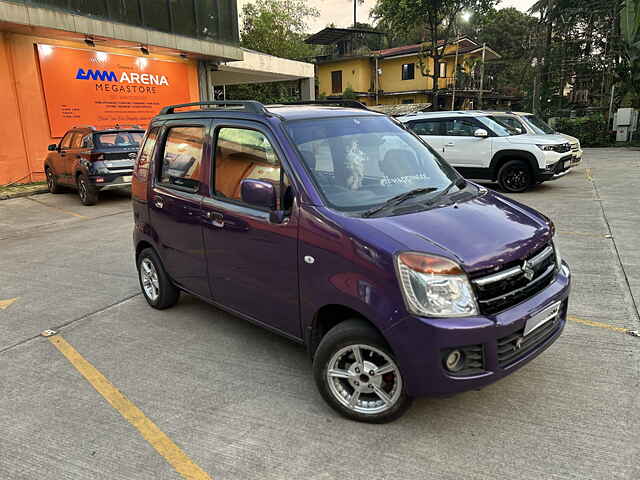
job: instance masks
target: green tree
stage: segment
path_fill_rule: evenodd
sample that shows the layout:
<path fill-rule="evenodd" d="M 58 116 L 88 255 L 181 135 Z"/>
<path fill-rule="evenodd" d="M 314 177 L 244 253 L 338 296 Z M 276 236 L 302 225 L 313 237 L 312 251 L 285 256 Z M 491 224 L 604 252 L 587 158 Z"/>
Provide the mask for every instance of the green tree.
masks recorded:
<path fill-rule="evenodd" d="M 461 32 L 481 43 L 485 43 L 498 52 L 502 58 L 489 62 L 486 66 L 486 75 L 493 77 L 495 82 L 502 90 L 520 94 L 532 83 L 534 70 L 531 65 L 532 55 L 530 47 L 532 34 L 536 31 L 537 19 L 532 16 L 513 8 L 506 8 L 498 10 L 492 8 L 485 13 L 472 16 L 467 23 L 461 23 Z"/>
<path fill-rule="evenodd" d="M 306 21 L 310 18 L 319 16 L 318 10 L 307 5 L 306 0 L 256 0 L 255 3 L 248 3 L 244 5 L 241 14 L 241 45 L 246 48 L 276 56 L 291 59 L 307 59 L 315 54 L 314 46 L 304 43 L 307 27 Z M 290 93 L 296 83 L 288 82 L 273 82 L 269 83 L 233 85 L 226 88 L 226 95 L 228 99 L 242 100 L 255 100 L 265 103 L 287 102 L 296 100 L 296 96 Z"/>
<path fill-rule="evenodd" d="M 622 87 L 622 94 L 631 93 L 635 98 L 635 104 L 640 103 L 640 0 L 626 0 L 620 15 L 620 23 L 623 57 L 623 61 L 617 71 Z"/>
<path fill-rule="evenodd" d="M 319 17 L 319 12 L 316 8 L 308 6 L 306 0 L 256 0 L 255 3 L 248 3 L 244 5 L 241 15 L 241 46 L 272 55 L 292 59 L 302 59 L 312 56 L 314 52 L 313 46 L 304 43 L 307 31 L 307 18 Z"/>
<path fill-rule="evenodd" d="M 465 11 L 475 14 L 482 14 L 496 4 L 497 0 L 378 0 L 372 12 L 373 17 L 389 32 L 399 32 L 414 31 L 420 34 L 423 44 L 419 57 L 419 66 L 423 75 L 431 79 L 433 83 L 433 103 L 435 108 L 439 108 L 438 91 L 439 68 L 431 68 L 429 59 L 433 59 L 434 65 L 438 65 L 447 46 L 455 41 L 459 16 Z"/>

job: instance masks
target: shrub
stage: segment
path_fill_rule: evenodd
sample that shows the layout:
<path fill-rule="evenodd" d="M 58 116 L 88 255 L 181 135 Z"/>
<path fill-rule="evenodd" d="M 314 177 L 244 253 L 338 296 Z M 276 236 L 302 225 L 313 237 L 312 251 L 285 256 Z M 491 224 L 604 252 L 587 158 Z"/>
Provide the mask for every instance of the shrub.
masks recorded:
<path fill-rule="evenodd" d="M 611 137 L 608 126 L 608 122 L 602 114 L 587 117 L 569 118 L 558 118 L 555 123 L 555 129 L 559 132 L 573 136 L 579 139 L 583 147 L 602 147 L 611 145 Z"/>

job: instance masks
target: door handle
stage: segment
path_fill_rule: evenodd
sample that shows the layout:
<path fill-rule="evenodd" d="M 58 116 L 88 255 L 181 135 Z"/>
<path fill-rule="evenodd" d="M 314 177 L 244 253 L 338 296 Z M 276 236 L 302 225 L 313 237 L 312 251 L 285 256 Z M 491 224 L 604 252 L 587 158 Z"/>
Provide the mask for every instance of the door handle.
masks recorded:
<path fill-rule="evenodd" d="M 164 205 L 162 198 L 158 197 L 155 197 L 154 202 L 155 207 L 159 209 L 162 209 Z"/>
<path fill-rule="evenodd" d="M 445 145 L 445 146 L 450 147 L 455 146 L 455 143 L 451 142 L 450 142 L 446 144 Z"/>
<path fill-rule="evenodd" d="M 224 217 L 222 213 L 218 212 L 207 211 L 205 215 L 206 219 L 211 220 L 212 225 L 219 228 L 223 228 L 224 226 Z"/>

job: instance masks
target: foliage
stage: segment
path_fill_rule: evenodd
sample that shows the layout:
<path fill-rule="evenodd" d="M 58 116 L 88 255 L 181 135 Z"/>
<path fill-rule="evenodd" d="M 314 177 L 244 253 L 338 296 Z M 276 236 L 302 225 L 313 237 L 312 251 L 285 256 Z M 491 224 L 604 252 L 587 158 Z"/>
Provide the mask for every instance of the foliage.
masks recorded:
<path fill-rule="evenodd" d="M 313 46 L 304 43 L 307 28 L 306 19 L 319 16 L 318 10 L 307 5 L 306 0 L 255 0 L 255 3 L 248 3 L 244 5 L 241 15 L 241 45 L 246 48 L 289 59 L 304 59 L 314 55 L 315 51 Z M 276 103 L 293 101 L 297 100 L 297 95 L 292 94 L 292 82 L 278 82 L 274 83 L 232 85 L 226 88 L 226 99 L 245 100 L 255 100 L 265 103 Z"/>
<path fill-rule="evenodd" d="M 622 94 L 629 93 L 636 97 L 636 102 L 640 104 L 640 0 L 626 0 L 620 15 L 620 24 L 623 56 L 623 60 L 617 71 L 619 77 L 622 84 Z"/>
<path fill-rule="evenodd" d="M 265 104 L 271 104 L 287 102 L 292 102 L 298 100 L 298 95 L 292 94 L 291 89 L 292 82 L 274 82 L 272 83 L 230 85 L 226 87 L 226 96 L 228 100 L 255 100 Z"/>
<path fill-rule="evenodd" d="M 461 32 L 481 43 L 485 43 L 500 54 L 502 58 L 486 63 L 486 76 L 494 78 L 494 84 L 510 90 L 512 94 L 516 92 L 522 92 L 530 87 L 532 83 L 534 71 L 531 65 L 532 57 L 530 46 L 531 36 L 536 27 L 537 20 L 532 16 L 513 8 L 506 8 L 498 10 L 492 8 L 485 13 L 471 16 L 469 22 L 460 22 Z"/>
<path fill-rule="evenodd" d="M 343 92 L 341 97 L 344 99 L 349 99 L 354 100 L 358 98 L 357 94 L 354 91 L 350 84 L 349 86 L 347 86 Z"/>
<path fill-rule="evenodd" d="M 594 116 L 571 118 L 561 118 L 557 119 L 554 128 L 558 131 L 575 137 L 579 139 L 583 147 L 603 147 L 611 144 L 611 135 L 608 127 L 608 123 L 603 114 L 593 115 Z"/>
<path fill-rule="evenodd" d="M 242 28 L 241 33 L 241 46 L 272 55 L 292 59 L 302 59 L 313 55 L 314 47 L 304 43 L 307 27 L 306 20 L 310 17 L 319 17 L 319 12 L 316 8 L 308 6 L 306 0 L 255 0 L 255 3 L 248 3 L 244 5 L 241 15 Z"/>

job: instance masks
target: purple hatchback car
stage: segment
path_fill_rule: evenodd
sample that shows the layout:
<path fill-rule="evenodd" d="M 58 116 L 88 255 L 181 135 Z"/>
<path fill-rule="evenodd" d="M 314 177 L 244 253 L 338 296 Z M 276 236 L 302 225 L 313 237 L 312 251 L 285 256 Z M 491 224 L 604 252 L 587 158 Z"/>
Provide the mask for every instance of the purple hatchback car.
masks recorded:
<path fill-rule="evenodd" d="M 311 354 L 315 380 L 322 396 L 337 412 L 358 421 L 385 422 L 399 417 L 408 407 L 413 396 L 450 394 L 480 388 L 508 375 L 541 353 L 559 337 L 565 325 L 571 273 L 554 244 L 554 225 L 544 215 L 464 179 L 422 140 L 389 117 L 361 108 L 344 108 L 320 104 L 264 106 L 256 102 L 209 102 L 165 107 L 150 124 L 137 160 L 132 186 L 135 223 L 134 243 L 141 288 L 148 303 L 159 310 L 175 305 L 182 291 L 305 345 Z"/>

